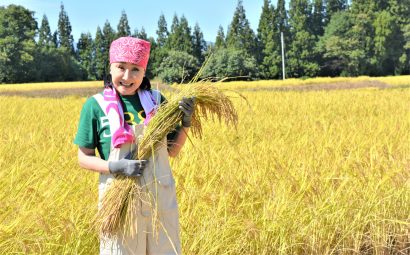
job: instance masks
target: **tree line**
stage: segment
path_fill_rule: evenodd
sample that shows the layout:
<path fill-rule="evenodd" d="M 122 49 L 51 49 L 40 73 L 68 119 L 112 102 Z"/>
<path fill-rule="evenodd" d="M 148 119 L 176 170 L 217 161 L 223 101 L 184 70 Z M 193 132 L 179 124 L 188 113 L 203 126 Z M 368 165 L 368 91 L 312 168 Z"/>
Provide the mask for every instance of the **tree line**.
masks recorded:
<path fill-rule="evenodd" d="M 231 23 L 226 30 L 220 25 L 214 43 L 207 43 L 198 24 L 191 27 L 184 15 L 180 16 L 174 15 L 170 28 L 163 14 L 159 17 L 156 38 L 147 35 L 143 27 L 132 31 L 128 23 L 127 15 L 124 10 L 115 30 L 107 20 L 102 28 L 98 25 L 94 36 L 83 32 L 75 45 L 68 14 L 61 3 L 57 30 L 52 32 L 45 14 L 39 27 L 34 17 L 35 13 L 19 5 L 0 6 L 0 83 L 89 80 L 101 80 L 108 73 L 108 52 L 111 41 L 120 36 L 133 36 L 151 41 L 151 55 L 146 74 L 149 78 L 157 77 L 168 83 L 177 82 L 187 82 L 200 72 L 200 78 L 216 80 L 228 77 L 235 79 L 282 79 L 281 32 L 284 36 L 286 72 L 286 77 L 345 76 L 369 75 L 374 76 L 410 74 L 410 0 L 326 0 L 290 0 L 287 10 L 284 0 L 277 0 L 276 7 L 268 0 L 264 0 L 257 30 L 253 31 L 247 18 L 242 0 L 238 0 Z"/>

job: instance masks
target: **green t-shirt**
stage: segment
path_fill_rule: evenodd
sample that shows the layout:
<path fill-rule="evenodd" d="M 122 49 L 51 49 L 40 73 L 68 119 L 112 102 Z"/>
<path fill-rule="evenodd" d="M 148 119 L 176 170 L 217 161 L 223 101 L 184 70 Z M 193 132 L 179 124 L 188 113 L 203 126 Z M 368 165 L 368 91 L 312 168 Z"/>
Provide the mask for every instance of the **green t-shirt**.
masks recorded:
<path fill-rule="evenodd" d="M 89 97 L 83 106 L 80 116 L 78 130 L 75 138 L 74 143 L 81 147 L 92 149 L 98 148 L 97 149 L 102 159 L 106 160 L 108 159 L 111 146 L 111 136 L 109 122 L 107 117 L 94 97 Z M 125 121 L 130 125 L 142 124 L 146 116 L 143 108 L 140 102 L 138 95 L 133 95 L 131 96 L 120 96 L 123 103 L 123 109 Z M 161 94 L 161 102 L 165 102 L 165 98 Z"/>

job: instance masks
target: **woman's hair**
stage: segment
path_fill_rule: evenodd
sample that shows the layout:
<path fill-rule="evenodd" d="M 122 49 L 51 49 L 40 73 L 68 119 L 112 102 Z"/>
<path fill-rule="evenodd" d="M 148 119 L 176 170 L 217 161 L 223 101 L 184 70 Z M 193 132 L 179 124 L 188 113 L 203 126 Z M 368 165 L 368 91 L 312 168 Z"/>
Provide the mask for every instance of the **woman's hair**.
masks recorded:
<path fill-rule="evenodd" d="M 148 78 L 144 76 L 141 84 L 139 88 L 140 89 L 147 90 L 151 90 L 151 84 Z M 113 86 L 111 74 L 109 74 L 104 76 L 104 87 L 110 87 L 112 88 Z"/>
<path fill-rule="evenodd" d="M 142 84 L 141 82 L 140 88 L 146 90 L 151 90 L 151 84 L 148 78 L 144 76 L 143 79 Z"/>

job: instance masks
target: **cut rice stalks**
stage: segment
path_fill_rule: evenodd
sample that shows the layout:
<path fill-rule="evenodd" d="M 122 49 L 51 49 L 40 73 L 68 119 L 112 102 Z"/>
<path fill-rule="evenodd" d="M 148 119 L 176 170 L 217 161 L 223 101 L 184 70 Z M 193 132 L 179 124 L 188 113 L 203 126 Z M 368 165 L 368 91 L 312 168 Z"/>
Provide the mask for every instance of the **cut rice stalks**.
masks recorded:
<path fill-rule="evenodd" d="M 201 122 L 209 119 L 222 121 L 223 119 L 227 125 L 232 125 L 236 127 L 238 120 L 237 113 L 230 99 L 220 90 L 214 84 L 201 82 L 181 86 L 180 91 L 169 98 L 166 104 L 162 104 L 155 115 L 151 120 L 146 128 L 143 137 L 138 142 L 138 151 L 134 158 L 139 159 L 148 159 L 162 146 L 166 146 L 163 142 L 165 136 L 176 128 L 180 122 L 183 115 L 182 111 L 178 107 L 179 101 L 184 97 L 195 97 L 195 109 L 192 119 L 191 131 L 193 136 L 200 138 L 202 137 L 202 127 Z M 136 178 L 125 177 L 121 176 L 116 178 L 106 192 L 96 219 L 97 226 L 101 235 L 109 238 L 121 236 L 134 236 L 137 232 L 136 220 L 137 210 L 136 205 L 140 203 L 147 203 L 151 209 L 153 217 L 153 226 L 160 226 L 157 209 L 155 198 L 158 194 L 150 194 L 139 185 Z"/>

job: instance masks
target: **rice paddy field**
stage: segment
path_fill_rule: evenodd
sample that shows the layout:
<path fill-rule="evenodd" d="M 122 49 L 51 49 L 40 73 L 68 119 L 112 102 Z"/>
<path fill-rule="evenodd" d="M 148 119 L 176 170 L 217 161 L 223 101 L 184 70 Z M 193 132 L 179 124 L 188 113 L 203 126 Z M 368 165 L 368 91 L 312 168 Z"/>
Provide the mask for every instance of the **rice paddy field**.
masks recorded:
<path fill-rule="evenodd" d="M 221 89 L 226 89 L 239 114 L 239 124 L 237 129 L 215 122 L 203 123 L 203 136 L 201 140 L 192 138 L 192 143 L 187 143 L 180 155 L 171 161 L 177 185 L 183 254 L 410 254 L 410 76 L 394 77 L 322 78 L 301 80 L 217 83 Z M 74 83 L 59 83 L 0 85 L 0 254 L 98 254 L 99 237 L 90 224 L 97 211 L 97 194 L 98 174 L 79 168 L 77 161 L 77 148 L 73 143 L 81 108 L 87 97 L 101 90 L 101 82 L 78 82 Z M 181 85 L 159 85 L 163 93 L 168 96 Z"/>

